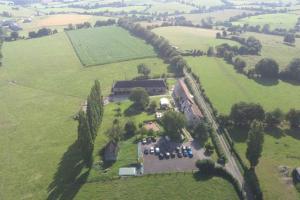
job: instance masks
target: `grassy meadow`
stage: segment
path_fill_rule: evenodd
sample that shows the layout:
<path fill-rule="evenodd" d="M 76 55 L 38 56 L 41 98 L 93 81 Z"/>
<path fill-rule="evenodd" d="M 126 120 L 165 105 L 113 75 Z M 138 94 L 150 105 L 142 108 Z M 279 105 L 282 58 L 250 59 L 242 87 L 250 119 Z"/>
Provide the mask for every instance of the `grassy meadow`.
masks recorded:
<path fill-rule="evenodd" d="M 154 2 L 151 6 L 146 12 L 153 13 L 167 13 L 171 14 L 176 12 L 176 11 L 185 13 L 189 13 L 191 11 L 195 9 L 194 7 L 187 5 L 176 2 Z"/>
<path fill-rule="evenodd" d="M 153 74 L 167 73 L 167 66 L 159 58 L 151 58 L 104 65 L 97 67 L 84 68 L 79 61 L 67 36 L 63 32 L 55 35 L 31 40 L 22 40 L 3 44 L 3 51 L 4 56 L 3 65 L 0 69 L 0 110 L 0 125 L 1 129 L 0 140 L 1 175 L 0 186 L 0 199 L 47 199 L 56 199 L 60 196 L 71 196 L 76 194 L 76 189 L 69 190 L 65 187 L 71 181 L 75 183 L 87 178 L 87 172 L 80 174 L 82 168 L 75 143 L 77 136 L 77 122 L 73 120 L 73 115 L 79 110 L 95 79 L 100 80 L 104 95 L 109 95 L 113 80 L 128 79 L 138 76 L 136 66 L 141 63 L 149 64 Z M 98 150 L 101 146 L 101 135 L 95 149 Z"/>
<path fill-rule="evenodd" d="M 245 77 L 244 75 L 236 73 L 231 65 L 226 64 L 223 60 L 216 58 L 203 57 L 197 58 L 187 57 L 186 59 L 192 68 L 193 72 L 199 75 L 206 92 L 215 107 L 220 113 L 228 114 L 232 105 L 240 101 L 260 103 L 265 109 L 269 111 L 278 107 L 285 111 L 293 107 L 299 109 L 300 107 L 299 101 L 300 97 L 300 86 L 295 86 L 281 81 L 267 85 L 269 83 L 258 83 Z M 287 199 L 291 200 L 298 199 L 300 195 L 293 186 L 290 179 L 286 179 L 280 175 L 278 166 L 287 166 L 293 169 L 299 165 L 299 160 L 300 130 L 291 130 L 283 128 L 279 129 L 267 130 L 265 136 L 265 141 L 263 155 L 259 164 L 256 170 L 266 199 Z M 243 159 L 247 162 L 245 155 L 247 134 L 246 130 L 234 130 L 230 132 L 232 137 L 235 142 L 235 145 Z"/>
<path fill-rule="evenodd" d="M 241 19 L 236 22 L 232 23 L 237 25 L 238 24 L 242 25 L 245 24 L 254 25 L 259 25 L 262 27 L 264 26 L 262 25 L 269 24 L 271 29 L 271 30 L 277 28 L 283 28 L 287 29 L 294 28 L 297 22 L 297 20 L 299 16 L 295 14 L 287 13 L 279 13 L 275 14 L 267 14 L 254 16 L 248 17 Z"/>
<path fill-rule="evenodd" d="M 201 198 L 201 200 L 220 199 L 236 200 L 239 199 L 234 189 L 227 181 L 217 177 L 212 178 L 201 175 L 186 173 L 188 174 L 170 174 L 154 176 L 150 176 L 131 178 L 127 178 L 111 181 L 96 183 L 88 183 L 84 185 L 78 194 L 75 199 L 103 199 L 110 200 L 114 199 L 135 200 L 144 199 L 142 200 L 159 199 L 170 199 L 175 200 L 188 199 L 195 200 Z M 117 192 L 110 192 L 112 191 L 119 191 Z"/>
<path fill-rule="evenodd" d="M 247 62 L 248 68 L 253 68 L 258 61 L 263 58 L 272 58 L 276 60 L 279 64 L 281 69 L 283 69 L 289 64 L 292 59 L 299 57 L 300 53 L 300 39 L 296 39 L 296 41 L 295 46 L 290 46 L 283 43 L 283 37 L 281 36 L 268 35 L 264 34 L 256 33 L 245 33 L 240 36 L 246 37 L 253 36 L 261 41 L 263 48 L 262 46 L 261 54 L 260 56 L 252 55 L 242 56 L 245 60 Z"/>
<path fill-rule="evenodd" d="M 204 57 L 192 58 L 194 57 L 188 57 L 186 58 L 194 73 L 199 75 L 208 96 L 218 111 L 225 114 L 229 114 L 232 104 L 242 101 L 259 103 L 268 111 L 278 108 L 282 109 L 283 111 L 287 111 L 291 108 L 300 108 L 299 100 L 300 98 L 300 87 L 295 85 L 280 81 L 277 82 L 257 81 L 249 79 L 244 75 L 236 73 L 232 65 L 230 65 L 221 59 L 216 58 Z"/>
<path fill-rule="evenodd" d="M 169 40 L 171 44 L 177 47 L 182 50 L 184 50 L 199 49 L 203 51 L 207 51 L 210 46 L 216 46 L 225 43 L 227 43 L 231 45 L 238 45 L 239 47 L 239 43 L 233 41 L 221 39 L 216 39 L 216 33 L 220 31 L 215 30 L 196 28 L 186 27 L 176 26 L 172 26 L 170 27 L 162 27 L 154 29 L 153 31 L 157 34 Z"/>
<path fill-rule="evenodd" d="M 77 54 L 83 65 L 88 66 L 110 63 L 128 60 L 150 57 L 155 57 L 156 55 L 152 46 L 148 45 L 142 40 L 131 36 L 129 32 L 119 27 L 113 26 L 105 27 L 89 29 L 83 29 L 79 30 L 69 31 L 67 33 L 72 43 Z"/>

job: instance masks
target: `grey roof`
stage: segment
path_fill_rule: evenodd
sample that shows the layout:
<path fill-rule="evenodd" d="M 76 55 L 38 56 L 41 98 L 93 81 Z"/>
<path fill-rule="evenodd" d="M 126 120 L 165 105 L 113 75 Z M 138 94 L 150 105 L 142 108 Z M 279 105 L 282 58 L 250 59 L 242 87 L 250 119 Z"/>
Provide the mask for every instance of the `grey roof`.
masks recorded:
<path fill-rule="evenodd" d="M 164 80 L 162 79 L 151 79 L 147 80 L 138 80 L 122 81 L 118 81 L 115 83 L 114 88 L 135 88 L 139 87 L 146 88 L 157 87 L 164 88 L 162 87 L 166 88 L 166 84 Z"/>
<path fill-rule="evenodd" d="M 136 176 L 137 172 L 136 174 L 136 168 L 132 167 L 128 168 L 120 168 L 119 171 L 119 176 Z"/>

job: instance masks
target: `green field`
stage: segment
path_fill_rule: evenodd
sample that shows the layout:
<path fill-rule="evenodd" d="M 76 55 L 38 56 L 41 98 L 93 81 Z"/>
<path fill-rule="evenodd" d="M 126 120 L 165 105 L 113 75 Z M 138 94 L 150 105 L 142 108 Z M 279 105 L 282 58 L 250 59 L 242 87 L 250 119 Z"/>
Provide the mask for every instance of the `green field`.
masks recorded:
<path fill-rule="evenodd" d="M 232 200 L 239 199 L 231 185 L 225 180 L 218 178 L 211 178 L 202 176 L 198 176 L 189 173 L 185 174 L 170 174 L 145 177 L 129 178 L 111 181 L 96 183 L 86 183 L 78 194 L 75 199 L 98 199 L 113 200 L 111 199 L 137 200 L 144 199 L 142 200 L 163 199 L 176 200 L 189 199 L 194 200 L 199 199 L 204 200 L 208 200 L 212 199 L 217 200 L 225 199 Z M 118 192 L 111 192 L 116 191 Z"/>
<path fill-rule="evenodd" d="M 254 56 L 243 56 L 249 68 L 253 68 L 258 61 L 263 58 L 272 58 L 276 60 L 279 64 L 281 69 L 283 69 L 289 64 L 292 59 L 299 57 L 300 53 L 300 39 L 296 39 L 295 47 L 286 45 L 283 42 L 283 37 L 256 33 L 245 33 L 241 35 L 245 37 L 253 36 L 261 41 L 263 47 L 260 56 L 252 55 Z"/>
<path fill-rule="evenodd" d="M 152 13 L 167 13 L 171 14 L 177 12 L 189 13 L 191 11 L 195 9 L 194 7 L 187 5 L 175 2 L 166 2 L 164 3 L 156 2 L 152 4 L 151 5 L 150 9 L 147 10 L 147 12 Z"/>
<path fill-rule="evenodd" d="M 193 71 L 200 76 L 200 79 L 208 96 L 217 110 L 222 113 L 229 114 L 231 105 L 240 101 L 253 102 L 262 104 L 265 109 L 270 110 L 278 107 L 285 111 L 293 107 L 300 109 L 299 98 L 300 100 L 300 86 L 295 86 L 283 82 L 279 82 L 275 85 L 262 85 L 254 81 L 247 78 L 243 75 L 236 73 L 231 65 L 226 64 L 223 60 L 216 58 L 200 57 L 202 58 L 194 58 L 188 57 L 187 60 Z M 293 131 L 285 129 L 267 130 L 265 137 L 263 156 L 257 170 L 258 175 L 266 199 L 288 199 L 292 200 L 300 198 L 300 193 L 297 193 L 293 186 L 279 174 L 278 167 L 281 165 L 290 167 L 292 169 L 298 166 L 300 158 L 299 155 L 300 151 L 299 147 L 300 143 L 300 130 Z M 231 132 L 232 137 L 235 142 L 235 145 L 243 159 L 247 162 L 245 157 L 246 147 L 246 137 L 245 130 L 236 130 Z"/>
<path fill-rule="evenodd" d="M 60 180 L 67 176 L 72 176 L 67 173 L 78 159 L 78 153 L 74 150 L 76 145 L 74 143 L 77 137 L 77 123 L 71 118 L 80 109 L 80 105 L 86 97 L 94 80 L 99 79 L 105 96 L 109 94 L 111 86 L 114 80 L 125 79 L 130 79 L 137 76 L 136 66 L 141 63 L 149 64 L 153 75 L 167 72 L 167 65 L 157 58 L 144 59 L 104 65 L 97 67 L 84 68 L 79 61 L 67 36 L 63 32 L 55 35 L 31 40 L 22 40 L 15 42 L 5 43 L 3 47 L 4 60 L 3 65 L 0 69 L 0 111 L 0 125 L 1 129 L 0 140 L 0 177 L 0 199 L 46 199 L 48 195 L 48 188 L 58 187 L 58 191 L 64 187 Z M 95 149 L 99 150 L 103 143 L 100 133 Z M 75 158 L 70 160 L 66 158 Z"/>
<path fill-rule="evenodd" d="M 170 27 L 163 27 L 154 29 L 153 31 L 157 34 L 164 37 L 169 40 L 171 44 L 177 47 L 182 50 L 201 49 L 199 50 L 207 51 L 210 46 L 216 46 L 225 43 L 227 43 L 231 45 L 239 45 L 240 44 L 234 41 L 220 39 L 216 39 L 216 33 L 220 31 L 215 30 L 205 29 L 196 28 L 184 27 L 176 26 L 172 26 Z"/>
<path fill-rule="evenodd" d="M 262 28 L 265 24 L 269 24 L 271 29 L 279 28 L 283 28 L 287 29 L 294 28 L 297 22 L 297 20 L 299 16 L 295 14 L 283 13 L 279 13 L 275 14 L 268 14 L 253 16 L 241 19 L 233 24 L 238 25 L 238 24 L 242 25 L 245 24 L 254 25 L 260 25 Z"/>
<path fill-rule="evenodd" d="M 194 3 L 195 5 L 207 7 L 217 6 L 221 6 L 225 4 L 220 0 L 190 0 L 189 3 Z"/>
<path fill-rule="evenodd" d="M 83 65 L 88 66 L 110 63 L 121 61 L 150 57 L 155 57 L 156 55 L 152 46 L 148 45 L 142 40 L 136 38 L 130 35 L 129 32 L 119 27 L 111 26 L 112 27 L 107 27 L 88 29 L 84 29 L 72 31 L 67 32 L 75 50 L 77 54 Z"/>
<path fill-rule="evenodd" d="M 235 103 L 242 101 L 260 103 L 267 110 L 271 110 L 276 108 L 280 108 L 285 111 L 287 111 L 291 108 L 300 108 L 299 100 L 300 98 L 300 86 L 296 86 L 291 84 L 280 81 L 276 83 L 272 82 L 264 82 L 258 83 L 254 80 L 249 79 L 244 75 L 236 73 L 232 65 L 227 64 L 221 59 L 205 57 L 196 58 L 188 57 L 187 60 L 193 71 L 200 76 L 200 78 L 208 96 L 218 111 L 225 114 L 229 113 L 231 106 Z"/>

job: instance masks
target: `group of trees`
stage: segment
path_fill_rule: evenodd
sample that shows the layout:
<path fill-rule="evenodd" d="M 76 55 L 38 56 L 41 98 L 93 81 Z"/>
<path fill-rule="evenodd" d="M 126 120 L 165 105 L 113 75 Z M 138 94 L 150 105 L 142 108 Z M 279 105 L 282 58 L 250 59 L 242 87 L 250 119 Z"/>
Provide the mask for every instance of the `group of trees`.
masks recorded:
<path fill-rule="evenodd" d="M 78 117 L 78 136 L 77 140 L 81 150 L 83 159 L 88 166 L 90 166 L 92 162 L 92 154 L 94 146 L 94 142 L 97 135 L 98 129 L 102 121 L 103 111 L 104 110 L 103 105 L 101 90 L 99 81 L 97 80 L 96 80 L 93 86 L 87 99 L 87 107 L 86 112 L 82 111 L 79 112 Z"/>
<path fill-rule="evenodd" d="M 39 30 L 35 32 L 36 31 L 32 31 L 28 33 L 28 38 L 36 38 L 50 35 L 58 33 L 58 31 L 56 29 L 52 30 L 48 28 L 43 28 L 39 29 Z"/>
<path fill-rule="evenodd" d="M 107 19 L 109 20 L 104 21 L 106 20 L 102 21 L 103 20 L 97 20 L 94 25 L 94 27 L 108 26 L 113 25 L 117 22 L 113 19 Z"/>
<path fill-rule="evenodd" d="M 194 138 L 199 139 L 199 141 L 203 144 L 205 144 L 207 142 L 210 135 L 213 130 L 212 129 L 211 124 L 206 121 L 207 120 L 202 120 L 201 122 L 200 120 L 200 124 L 199 122 L 196 127 L 193 129 L 192 133 Z"/>
<path fill-rule="evenodd" d="M 183 70 L 186 66 L 187 68 L 187 63 L 176 49 L 176 48 L 169 44 L 168 40 L 164 38 L 159 36 L 147 29 L 138 24 L 134 24 L 133 22 L 128 19 L 123 18 L 118 20 L 118 25 L 130 31 L 132 34 L 145 40 L 153 46 L 161 57 L 172 66 L 173 71 L 179 76 L 183 76 Z"/>
<path fill-rule="evenodd" d="M 132 90 L 129 97 L 130 100 L 133 101 L 135 109 L 140 110 L 146 110 L 150 102 L 149 94 L 147 92 L 144 88 L 136 88 Z"/>
<path fill-rule="evenodd" d="M 161 121 L 165 131 L 171 138 L 176 139 L 180 139 L 180 135 L 182 131 L 182 128 L 184 128 L 186 124 L 186 120 L 182 113 L 174 111 L 167 111 L 162 118 Z"/>
<path fill-rule="evenodd" d="M 142 63 L 138 65 L 137 68 L 139 74 L 143 75 L 143 77 L 148 78 L 148 77 L 151 72 L 151 70 L 146 64 Z"/>

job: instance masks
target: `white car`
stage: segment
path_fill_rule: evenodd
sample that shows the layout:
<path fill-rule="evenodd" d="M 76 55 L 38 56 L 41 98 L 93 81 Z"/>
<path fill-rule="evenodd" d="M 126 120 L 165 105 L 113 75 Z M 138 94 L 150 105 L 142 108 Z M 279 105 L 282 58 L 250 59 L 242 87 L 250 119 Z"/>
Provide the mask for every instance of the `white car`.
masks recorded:
<path fill-rule="evenodd" d="M 150 154 L 154 154 L 154 147 L 150 147 Z"/>
<path fill-rule="evenodd" d="M 143 146 L 145 144 L 147 144 L 147 141 L 145 137 L 142 141 Z"/>

